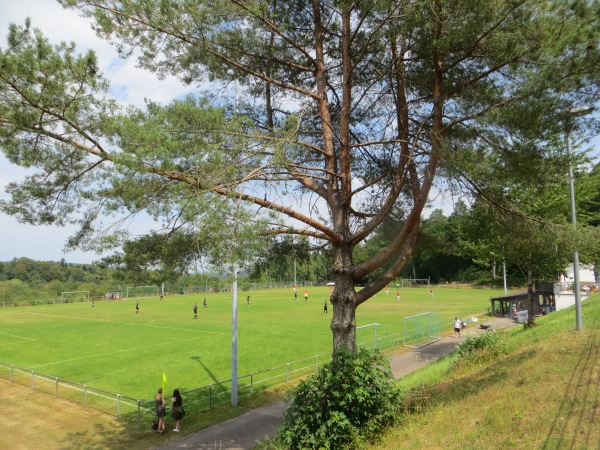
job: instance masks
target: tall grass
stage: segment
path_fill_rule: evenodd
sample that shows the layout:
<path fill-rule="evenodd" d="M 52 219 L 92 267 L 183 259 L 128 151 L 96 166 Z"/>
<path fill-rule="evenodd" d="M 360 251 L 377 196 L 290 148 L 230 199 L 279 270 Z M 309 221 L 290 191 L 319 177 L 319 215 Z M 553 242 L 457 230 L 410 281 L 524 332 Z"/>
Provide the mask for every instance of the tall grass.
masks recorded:
<path fill-rule="evenodd" d="M 596 295 L 583 302 L 584 332 L 575 332 L 575 318 L 574 307 L 538 319 L 535 328 L 518 327 L 500 334 L 501 352 L 490 349 L 479 350 L 460 358 L 455 354 L 397 381 L 405 394 L 406 413 L 402 425 L 390 431 L 376 449 L 497 449 L 501 448 L 536 449 L 600 449 L 600 425 L 598 412 L 600 407 L 600 296 Z"/>

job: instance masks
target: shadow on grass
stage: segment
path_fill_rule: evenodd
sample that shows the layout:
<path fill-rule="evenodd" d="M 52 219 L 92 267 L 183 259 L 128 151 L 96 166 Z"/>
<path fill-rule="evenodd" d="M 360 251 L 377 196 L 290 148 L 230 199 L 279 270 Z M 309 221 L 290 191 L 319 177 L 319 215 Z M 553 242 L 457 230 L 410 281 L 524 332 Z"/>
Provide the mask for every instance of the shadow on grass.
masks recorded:
<path fill-rule="evenodd" d="M 535 354 L 534 349 L 509 355 L 502 358 L 502 363 L 496 364 L 495 363 L 489 364 L 483 372 L 478 371 L 470 376 L 458 379 L 448 382 L 443 382 L 424 389 L 420 389 L 413 393 L 409 392 L 405 398 L 404 408 L 404 412 L 408 414 L 420 413 L 445 403 L 463 400 L 470 396 L 474 396 L 485 390 L 495 383 L 503 380 L 508 374 L 507 367 L 518 364 L 529 359 Z M 466 362 L 458 360 L 451 368 L 451 370 L 460 369 L 460 365 L 473 363 L 473 361 Z M 483 350 L 476 357 L 481 359 L 494 358 L 493 356 Z"/>
<path fill-rule="evenodd" d="M 585 331 L 588 335 L 584 347 L 577 362 L 574 366 L 559 407 L 553 419 L 547 436 L 542 447 L 544 449 L 567 448 L 600 448 L 600 442 L 590 442 L 593 435 L 593 427 L 599 425 L 593 415 L 600 403 L 600 390 L 598 386 L 600 381 L 600 316 L 600 311 L 593 316 L 588 318 L 589 330 Z M 585 447 L 581 447 L 581 440 L 585 441 Z"/>
<path fill-rule="evenodd" d="M 208 367 L 206 367 L 199 356 L 193 356 L 189 358 L 197 362 L 205 371 L 213 381 L 215 384 L 220 382 L 219 381 L 216 376 L 212 373 Z"/>

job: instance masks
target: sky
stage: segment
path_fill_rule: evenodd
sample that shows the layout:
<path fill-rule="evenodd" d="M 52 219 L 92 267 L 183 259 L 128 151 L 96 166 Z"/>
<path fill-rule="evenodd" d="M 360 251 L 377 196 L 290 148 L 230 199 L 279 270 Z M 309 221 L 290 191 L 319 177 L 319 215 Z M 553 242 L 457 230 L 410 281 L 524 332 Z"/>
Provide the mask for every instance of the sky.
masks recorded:
<path fill-rule="evenodd" d="M 79 53 L 91 48 L 96 51 L 101 71 L 111 84 L 110 94 L 122 104 L 140 106 L 144 105 L 144 97 L 160 103 L 165 103 L 174 98 L 181 97 L 193 89 L 189 86 L 184 86 L 174 77 L 158 80 L 153 73 L 135 68 L 135 59 L 124 60 L 118 57 L 116 50 L 109 44 L 96 36 L 90 25 L 91 21 L 80 16 L 77 11 L 64 9 L 54 0 L 0 0 L 0 48 L 5 49 L 9 23 L 24 24 L 25 18 L 30 16 L 33 27 L 41 29 L 43 33 L 53 43 L 75 41 Z M 67 253 L 63 251 L 65 242 L 75 229 L 49 226 L 33 226 L 18 223 L 16 219 L 0 212 L 0 261 L 9 261 L 15 258 L 24 257 L 41 261 L 58 261 L 64 258 L 69 263 L 90 263 L 99 259 L 103 256 L 92 252 L 72 251 Z M 20 180 L 27 174 L 26 170 L 10 164 L 0 153 L 0 198 L 7 199 L 5 191 L 7 183 Z"/>
<path fill-rule="evenodd" d="M 183 85 L 173 76 L 159 81 L 153 73 L 136 68 L 135 58 L 124 60 L 119 58 L 115 49 L 110 44 L 96 36 L 88 19 L 81 17 L 77 11 L 64 9 L 54 0 L 0 0 L 0 48 L 5 48 L 9 22 L 23 24 L 26 17 L 31 17 L 33 27 L 38 28 L 54 43 L 75 41 L 79 53 L 91 48 L 96 51 L 101 71 L 111 84 L 110 95 L 124 105 L 143 106 L 145 97 L 163 104 L 175 98 L 180 98 L 186 94 L 193 91 L 193 87 Z M 33 226 L 18 223 L 16 219 L 0 212 L 0 261 L 9 261 L 15 258 L 23 257 L 43 261 L 58 261 L 64 258 L 69 263 L 90 263 L 104 256 L 91 252 L 76 251 L 64 252 L 64 245 L 68 238 L 76 229 L 68 227 L 63 228 L 51 226 Z M 5 189 L 9 182 L 21 180 L 27 174 L 26 170 L 10 164 L 0 153 L 0 198 L 8 199 Z M 453 210 L 453 200 L 441 192 L 442 200 L 438 199 L 435 207 L 442 207 L 446 215 Z M 596 149 L 600 148 L 600 138 L 596 138 L 592 144 Z M 148 228 L 152 225 L 138 223 L 133 225 Z"/>

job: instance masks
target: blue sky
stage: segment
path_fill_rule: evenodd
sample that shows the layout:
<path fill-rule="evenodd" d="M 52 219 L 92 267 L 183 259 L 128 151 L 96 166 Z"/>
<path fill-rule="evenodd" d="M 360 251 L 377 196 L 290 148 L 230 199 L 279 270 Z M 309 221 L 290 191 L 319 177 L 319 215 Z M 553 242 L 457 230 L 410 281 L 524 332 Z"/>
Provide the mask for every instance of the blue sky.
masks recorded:
<path fill-rule="evenodd" d="M 144 97 L 161 103 L 165 103 L 176 97 L 180 97 L 191 91 L 191 87 L 182 85 L 178 80 L 172 77 L 159 81 L 154 74 L 135 68 L 135 59 L 123 60 L 118 57 L 115 49 L 95 35 L 88 20 L 79 16 L 77 12 L 63 9 L 55 0 L 0 0 L 0 47 L 5 48 L 9 22 L 23 24 L 26 17 L 31 17 L 33 27 L 39 28 L 52 42 L 75 41 L 80 52 L 91 48 L 97 52 L 101 70 L 111 83 L 111 95 L 123 104 L 140 106 L 144 105 Z M 63 257 L 67 262 L 82 263 L 89 263 L 100 258 L 97 254 L 78 251 L 63 253 L 64 243 L 74 230 L 72 228 L 46 227 L 37 227 L 20 224 L 12 217 L 0 213 L 0 261 L 7 261 L 17 257 L 26 257 L 37 260 L 59 260 Z M 0 198 L 8 198 L 4 192 L 7 183 L 22 179 L 26 174 L 27 170 L 11 165 L 0 153 Z"/>
<path fill-rule="evenodd" d="M 136 68 L 134 57 L 124 61 L 118 57 L 115 49 L 106 42 L 96 37 L 87 19 L 80 17 L 76 11 L 63 9 L 55 0 L 0 0 L 0 47 L 4 48 L 9 22 L 22 24 L 27 16 L 31 17 L 33 26 L 40 29 L 52 42 L 67 41 L 75 41 L 80 52 L 90 48 L 96 50 L 101 70 L 104 75 L 111 83 L 111 95 L 124 105 L 143 106 L 145 97 L 162 104 L 181 97 L 194 89 L 183 85 L 173 77 L 168 77 L 164 80 L 158 80 L 154 74 Z M 20 224 L 12 217 L 0 213 L 0 261 L 6 261 L 21 257 L 26 257 L 37 260 L 59 260 L 63 258 L 68 262 L 79 263 L 89 263 L 100 258 L 96 253 L 78 251 L 63 253 L 64 243 L 73 232 L 73 228 L 37 227 Z M 12 165 L 0 153 L 0 198 L 7 198 L 4 192 L 7 183 L 21 179 L 27 174 L 26 170 Z M 453 199 L 441 192 L 436 204 L 447 213 L 452 211 Z M 591 142 L 596 148 L 600 148 L 600 137 Z M 151 226 L 138 219 L 136 227 Z"/>

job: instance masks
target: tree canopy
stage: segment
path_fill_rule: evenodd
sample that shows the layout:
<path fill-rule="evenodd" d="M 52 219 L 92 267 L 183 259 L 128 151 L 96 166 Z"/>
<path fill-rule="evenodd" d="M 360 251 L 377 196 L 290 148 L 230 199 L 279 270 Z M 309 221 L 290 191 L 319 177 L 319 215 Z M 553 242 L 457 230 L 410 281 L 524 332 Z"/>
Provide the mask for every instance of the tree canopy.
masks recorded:
<path fill-rule="evenodd" d="M 8 187 L 12 199 L 1 203 L 2 210 L 32 224 L 79 222 L 82 230 L 70 243 L 80 246 L 100 229 L 97 220 L 121 209 L 134 213 L 144 209 L 165 225 L 164 229 L 194 235 L 198 242 L 212 241 L 220 254 L 242 253 L 254 244 L 235 246 L 230 242 L 250 242 L 255 234 L 299 234 L 332 249 L 334 289 L 333 345 L 355 349 L 355 310 L 396 276 L 411 255 L 423 211 L 438 177 L 453 178 L 492 202 L 505 194 L 488 183 L 491 167 L 479 164 L 492 156 L 500 163 L 519 157 L 522 171 L 539 156 L 534 147 L 529 153 L 510 145 L 514 136 L 549 140 L 565 129 L 573 106 L 598 103 L 600 7 L 596 0 L 438 0 L 332 1 L 144 0 L 59 1 L 93 18 L 97 34 L 113 42 L 125 58 L 136 53 L 141 66 L 162 76 L 169 72 L 198 87 L 198 94 L 163 106 L 149 102 L 145 109 L 123 109 L 106 97 L 108 83 L 99 72 L 94 52 L 78 55 L 73 44 L 51 44 L 26 21 L 24 26 L 11 25 L 7 45 L 0 55 L 0 146 L 11 162 L 38 169 L 38 173 Z M 401 214 L 401 227 L 382 250 L 356 263 L 353 250 L 395 214 Z M 234 97 L 208 88 L 229 83 L 240 86 Z M 385 267 L 365 288 L 357 292 L 354 283 Z M 113 236 L 104 241 L 114 247 Z"/>

